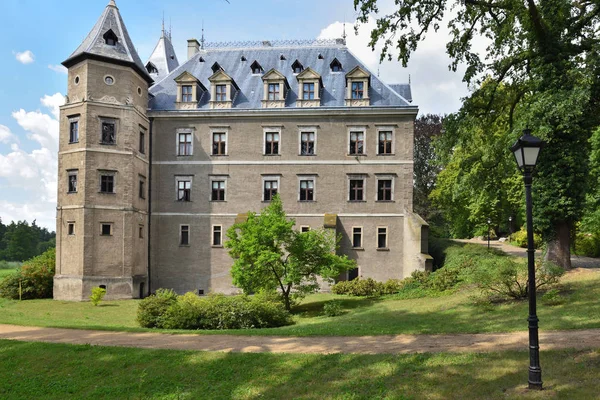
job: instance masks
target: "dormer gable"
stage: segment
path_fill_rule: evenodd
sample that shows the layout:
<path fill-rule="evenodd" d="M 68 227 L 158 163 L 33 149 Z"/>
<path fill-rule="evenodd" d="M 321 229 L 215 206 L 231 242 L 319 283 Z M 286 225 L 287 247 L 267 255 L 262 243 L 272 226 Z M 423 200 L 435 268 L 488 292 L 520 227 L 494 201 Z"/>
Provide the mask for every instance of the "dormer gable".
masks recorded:
<path fill-rule="evenodd" d="M 321 75 L 311 68 L 308 67 L 296 76 L 298 82 L 298 94 L 297 107 L 319 107 L 321 102 L 321 94 L 323 86 Z"/>
<path fill-rule="evenodd" d="M 251 65 L 251 70 L 252 74 L 256 75 L 259 74 L 263 74 L 264 72 L 264 71 L 261 65 L 255 60 Z"/>
<path fill-rule="evenodd" d="M 304 69 L 303 65 L 298 61 L 300 60 L 295 60 L 291 67 L 292 67 L 293 72 L 294 74 L 298 74 L 302 72 Z"/>
<path fill-rule="evenodd" d="M 223 69 L 218 62 L 215 62 L 211 67 L 211 68 L 213 72 L 214 73 L 215 73 L 220 70 L 224 70 Z"/>
<path fill-rule="evenodd" d="M 207 90 L 205 86 L 193 75 L 187 71 L 183 72 L 173 80 L 177 83 L 177 94 L 176 109 L 196 109 L 202 97 Z"/>
<path fill-rule="evenodd" d="M 233 79 L 219 66 L 215 73 L 210 77 L 208 79 L 211 84 L 210 94 L 211 92 L 210 108 L 232 108 L 234 98 L 239 88 Z M 218 63 L 214 64 L 218 66 Z"/>
<path fill-rule="evenodd" d="M 330 64 L 330 68 L 331 72 L 341 72 L 342 70 L 342 65 L 340 61 L 336 58 L 334 58 L 334 59 Z"/>
<path fill-rule="evenodd" d="M 370 106 L 369 90 L 371 74 L 366 70 L 360 66 L 357 66 L 346 74 L 346 100 L 345 102 L 347 106 Z"/>
<path fill-rule="evenodd" d="M 281 108 L 285 107 L 285 101 L 290 88 L 290 86 L 285 75 L 273 68 L 262 76 L 263 84 L 263 98 L 262 102 L 263 108 Z"/>
<path fill-rule="evenodd" d="M 103 36 L 106 45 L 112 46 L 116 46 L 118 42 L 118 38 L 117 36 L 112 29 L 109 29 Z"/>

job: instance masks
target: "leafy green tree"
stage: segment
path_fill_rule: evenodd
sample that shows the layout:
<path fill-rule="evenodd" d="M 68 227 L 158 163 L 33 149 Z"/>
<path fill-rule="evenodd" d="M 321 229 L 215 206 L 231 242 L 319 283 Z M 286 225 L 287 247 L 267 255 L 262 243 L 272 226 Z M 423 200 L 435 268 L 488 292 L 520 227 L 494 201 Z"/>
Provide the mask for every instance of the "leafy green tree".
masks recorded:
<path fill-rule="evenodd" d="M 508 114 L 512 139 L 516 139 L 527 125 L 535 128 L 535 133 L 548 143 L 538 162 L 537 177 L 534 181 L 534 199 L 535 225 L 540 228 L 548 246 L 548 258 L 566 268 L 570 268 L 570 232 L 583 213 L 588 182 L 589 138 L 593 129 L 600 124 L 600 41 L 598 33 L 600 21 L 600 2 L 590 0 L 466 0 L 458 1 L 436 0 L 397 0 L 394 13 L 377 17 L 376 27 L 372 30 L 370 44 L 374 50 L 376 43 L 382 42 L 381 59 L 391 58 L 395 47 L 398 52 L 398 59 L 407 64 L 411 54 L 430 29 L 437 30 L 445 17 L 449 18 L 450 33 L 447 48 L 453 71 L 463 62 L 467 67 L 463 79 L 476 88 L 472 96 L 486 94 L 484 105 L 479 111 L 480 115 L 490 112 L 496 101 L 496 90 L 482 89 L 481 84 L 487 75 L 495 87 L 505 86 L 512 97 Z M 359 22 L 366 23 L 372 13 L 378 13 L 377 0 L 354 0 L 354 7 L 359 10 Z M 472 47 L 475 36 L 483 36 L 490 40 L 483 59 Z"/>
<path fill-rule="evenodd" d="M 227 232 L 228 240 L 225 245 L 234 260 L 231 272 L 234 284 L 243 289 L 245 293 L 252 293 L 262 290 L 279 290 L 288 312 L 291 308 L 291 299 L 293 294 L 302 295 L 316 291 L 319 287 L 318 277 L 330 280 L 355 267 L 355 262 L 344 256 L 335 255 L 338 238 L 332 233 L 322 230 L 312 230 L 302 233 L 294 230 L 295 221 L 287 219 L 279 196 L 275 196 L 270 205 L 263 209 L 260 214 L 249 212 L 247 221 L 233 225 Z"/>

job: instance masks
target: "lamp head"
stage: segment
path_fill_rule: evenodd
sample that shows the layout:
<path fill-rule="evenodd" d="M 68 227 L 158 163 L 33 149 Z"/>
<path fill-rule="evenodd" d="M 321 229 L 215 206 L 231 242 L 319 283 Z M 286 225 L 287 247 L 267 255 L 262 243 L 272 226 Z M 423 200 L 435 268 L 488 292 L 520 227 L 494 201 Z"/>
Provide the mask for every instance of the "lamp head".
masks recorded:
<path fill-rule="evenodd" d="M 519 169 L 523 171 L 531 172 L 535 168 L 541 148 L 544 146 L 544 142 L 540 139 L 531 135 L 531 129 L 525 129 L 522 135 L 510 148 L 514 156 Z"/>

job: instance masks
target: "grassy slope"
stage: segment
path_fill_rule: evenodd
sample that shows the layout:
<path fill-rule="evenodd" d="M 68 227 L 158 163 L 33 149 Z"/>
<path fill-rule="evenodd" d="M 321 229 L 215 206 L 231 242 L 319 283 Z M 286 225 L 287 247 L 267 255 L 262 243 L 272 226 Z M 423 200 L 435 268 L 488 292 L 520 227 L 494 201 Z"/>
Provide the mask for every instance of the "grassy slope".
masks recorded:
<path fill-rule="evenodd" d="M 472 354 L 366 355 L 293 355 L 214 353 L 100 347 L 0 341 L 0 398 L 8 400 L 17 399 L 202 399 L 276 399 L 283 398 L 306 399 L 515 399 L 566 398 L 573 400 L 597 398 L 597 372 L 600 368 L 600 351 L 571 351 L 541 352 L 546 391 L 540 392 L 526 390 L 528 355 L 524 352 Z"/>
<path fill-rule="evenodd" d="M 17 270 L 15 269 L 0 269 L 0 280 L 1 280 L 7 276 L 15 272 Z"/>
<path fill-rule="evenodd" d="M 522 331 L 527 329 L 527 302 L 508 303 L 496 306 L 493 311 L 485 311 L 470 304 L 468 290 L 454 294 L 440 297 L 404 300 L 355 298 L 321 294 L 311 296 L 299 307 L 295 325 L 276 329 L 201 332 L 206 333 L 231 333 L 251 335 L 292 335 L 296 336 L 327 335 L 367 335 L 405 333 L 465 333 Z M 32 300 L 21 302 L 0 299 L 0 323 L 24 325 L 142 331 L 135 322 L 137 300 L 105 302 L 97 308 L 88 303 L 61 302 L 50 300 Z M 539 303 L 538 312 L 541 330 L 600 328 L 600 272 L 569 274 L 564 278 L 565 300 L 562 305 L 550 306 Z M 321 316 L 322 303 L 333 298 L 343 298 L 345 314 L 334 318 Z"/>

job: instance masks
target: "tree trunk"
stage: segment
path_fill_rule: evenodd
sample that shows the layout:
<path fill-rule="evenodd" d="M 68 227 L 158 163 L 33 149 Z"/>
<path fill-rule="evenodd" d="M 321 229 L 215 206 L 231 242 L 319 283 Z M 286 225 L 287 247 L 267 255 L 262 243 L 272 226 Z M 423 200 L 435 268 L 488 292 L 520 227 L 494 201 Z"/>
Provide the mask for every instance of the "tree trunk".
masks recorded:
<path fill-rule="evenodd" d="M 546 261 L 552 262 L 560 266 L 565 270 L 569 270 L 573 267 L 571 266 L 570 243 L 571 241 L 570 226 L 568 222 L 562 222 L 555 225 L 555 238 L 547 243 L 547 252 L 545 258 Z"/>
<path fill-rule="evenodd" d="M 286 292 L 285 289 L 282 294 L 283 294 L 285 305 L 286 310 L 289 312 L 291 312 L 291 305 L 289 295 L 289 291 Z"/>

